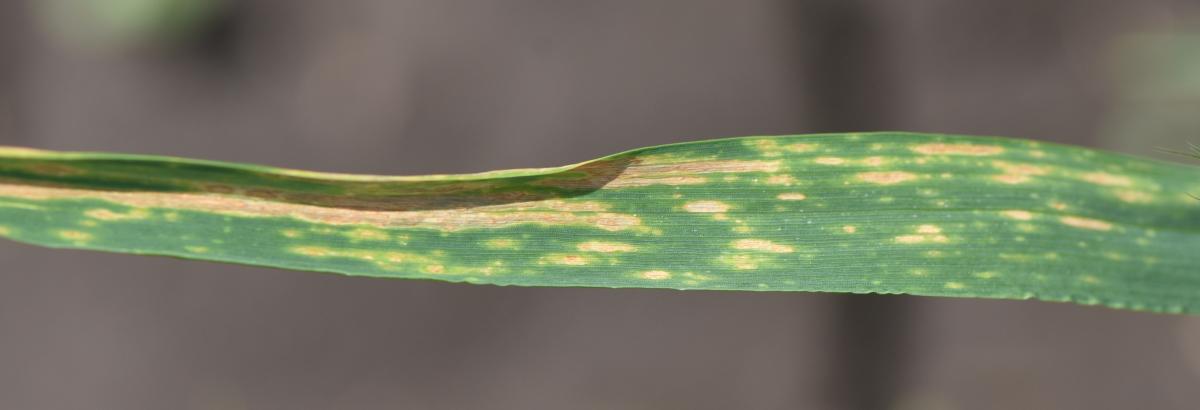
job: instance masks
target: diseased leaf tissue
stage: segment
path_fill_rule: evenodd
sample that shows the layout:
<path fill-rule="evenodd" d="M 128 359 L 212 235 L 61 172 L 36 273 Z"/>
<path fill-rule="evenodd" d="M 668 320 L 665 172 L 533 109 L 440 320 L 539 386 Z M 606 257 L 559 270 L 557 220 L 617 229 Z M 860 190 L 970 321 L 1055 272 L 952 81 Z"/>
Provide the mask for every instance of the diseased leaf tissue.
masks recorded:
<path fill-rule="evenodd" d="M 329 174 L 175 158 L 0 148 L 0 235 L 38 245 L 172 256 L 355 275 L 509 285 L 902 293 L 922 295 L 1053 300 L 1159 312 L 1200 312 L 1200 206 L 1188 193 L 1200 192 L 1200 170 L 1192 167 L 1026 140 L 905 133 L 868 133 L 722 139 L 644 148 L 570 166 L 461 175 L 390 177 Z"/>

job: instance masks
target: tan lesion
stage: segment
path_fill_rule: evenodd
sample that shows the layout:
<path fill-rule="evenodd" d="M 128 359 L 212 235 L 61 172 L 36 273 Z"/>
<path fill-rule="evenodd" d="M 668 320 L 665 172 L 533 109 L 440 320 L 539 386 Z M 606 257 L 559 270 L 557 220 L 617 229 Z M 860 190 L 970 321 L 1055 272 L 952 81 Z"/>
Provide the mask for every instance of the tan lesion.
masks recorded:
<path fill-rule="evenodd" d="M 267 200 L 193 193 L 121 192 L 0 184 L 0 196 L 39 200 L 64 199 L 94 199 L 137 208 L 157 208 L 203 212 L 252 217 L 289 217 L 315 223 L 333 225 L 363 225 L 381 228 L 418 228 L 451 231 L 471 229 L 492 229 L 527 224 L 554 226 L 584 226 L 607 231 L 644 230 L 641 219 L 634 215 L 609 211 L 609 205 L 604 202 L 555 200 L 489 205 L 470 208 L 458 208 L 415 211 L 372 211 L 324 207 Z"/>
<path fill-rule="evenodd" d="M 781 161 L 743 160 L 680 159 L 684 162 L 670 162 L 665 158 L 660 158 L 652 163 L 645 163 L 639 158 L 601 161 L 585 164 L 566 172 L 541 178 L 534 185 L 568 189 L 625 188 L 657 185 L 676 186 L 705 184 L 710 181 L 704 174 L 771 173 L 781 170 Z"/>
<path fill-rule="evenodd" d="M 91 218 L 103 221 L 143 220 L 150 217 L 150 211 L 140 208 L 131 209 L 126 212 L 117 212 L 103 208 L 97 208 L 85 211 L 84 215 Z"/>
<path fill-rule="evenodd" d="M 1073 216 L 1064 216 L 1060 218 L 1060 222 L 1066 225 L 1077 228 L 1090 230 L 1103 231 L 1108 231 L 1113 228 L 1113 224 L 1109 222 L 1096 219 Z"/>
<path fill-rule="evenodd" d="M 627 243 L 606 241 L 586 241 L 577 245 L 577 249 L 584 252 L 612 253 L 623 252 L 632 252 L 636 250 L 636 247 Z"/>
<path fill-rule="evenodd" d="M 1000 154 L 1004 152 L 1004 148 L 1000 146 L 974 144 L 956 143 L 948 144 L 946 143 L 933 143 L 929 144 L 922 144 L 910 147 L 911 151 L 927 155 L 956 155 L 979 156 L 988 156 Z"/>
<path fill-rule="evenodd" d="M 1105 172 L 1090 172 L 1079 175 L 1080 179 L 1097 185 L 1123 187 L 1128 187 L 1133 185 L 1133 180 L 1126 176 L 1113 174 Z"/>
<path fill-rule="evenodd" d="M 885 185 L 892 185 L 917 179 L 917 175 L 909 172 L 899 171 L 883 171 L 879 172 L 866 172 L 857 174 L 856 176 L 859 180 L 876 184 Z"/>

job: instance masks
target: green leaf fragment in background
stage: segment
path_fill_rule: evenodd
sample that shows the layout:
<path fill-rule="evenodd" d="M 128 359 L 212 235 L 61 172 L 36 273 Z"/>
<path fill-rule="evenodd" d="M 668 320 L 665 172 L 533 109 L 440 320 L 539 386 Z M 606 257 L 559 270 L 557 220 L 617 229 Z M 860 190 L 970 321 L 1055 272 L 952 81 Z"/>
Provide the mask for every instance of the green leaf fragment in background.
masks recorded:
<path fill-rule="evenodd" d="M 96 153 L 64 153 L 0 147 L 0 235 L 37 245 L 171 256 L 354 275 L 506 285 L 880 293 L 1066 301 L 1156 312 L 1200 312 L 1200 204 L 1189 194 L 1200 193 L 1200 168 L 1027 140 L 906 133 L 869 133 L 723 139 L 644 148 L 570 166 L 461 175 L 394 177 L 330 174 L 176 158 Z"/>

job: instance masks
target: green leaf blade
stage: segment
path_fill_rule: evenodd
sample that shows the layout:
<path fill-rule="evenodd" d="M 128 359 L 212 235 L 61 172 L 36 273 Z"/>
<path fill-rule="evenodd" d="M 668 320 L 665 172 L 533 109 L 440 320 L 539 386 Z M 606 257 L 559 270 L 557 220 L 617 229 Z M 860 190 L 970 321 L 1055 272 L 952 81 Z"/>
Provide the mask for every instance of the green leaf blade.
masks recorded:
<path fill-rule="evenodd" d="M 1200 300 L 1200 207 L 1188 193 L 1200 193 L 1200 173 L 1197 168 L 1026 140 L 904 133 L 870 133 L 724 139 L 645 148 L 571 166 L 474 174 L 412 177 L 350 176 L 161 157 L 0 149 L 0 235 L 39 245 L 170 256 L 356 275 L 507 285 L 880 293 L 1066 301 L 1156 312 L 1198 312 Z"/>

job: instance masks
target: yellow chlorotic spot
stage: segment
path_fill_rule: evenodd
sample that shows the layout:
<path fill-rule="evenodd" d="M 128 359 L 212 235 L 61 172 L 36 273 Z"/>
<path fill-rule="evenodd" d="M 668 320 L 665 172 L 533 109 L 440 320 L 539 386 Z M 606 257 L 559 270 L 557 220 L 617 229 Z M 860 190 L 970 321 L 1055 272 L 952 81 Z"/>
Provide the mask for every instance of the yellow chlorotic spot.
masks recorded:
<path fill-rule="evenodd" d="M 491 249 L 517 249 L 519 246 L 517 241 L 512 239 L 501 238 L 499 239 L 490 239 L 483 242 L 484 246 Z"/>
<path fill-rule="evenodd" d="M 653 270 L 649 271 L 642 272 L 638 275 L 644 279 L 655 280 L 663 280 L 670 279 L 672 275 L 669 272 L 660 270 Z"/>
<path fill-rule="evenodd" d="M 761 151 L 772 151 L 780 149 L 779 144 L 775 140 L 771 139 L 754 139 L 752 140 L 747 140 L 745 143 L 748 145 L 752 146 Z"/>
<path fill-rule="evenodd" d="M 974 274 L 974 277 L 975 276 L 982 279 L 990 279 L 995 277 L 998 275 L 994 272 L 987 271 L 989 272 L 979 272 Z"/>
<path fill-rule="evenodd" d="M 732 242 L 733 248 L 741 250 L 751 250 L 778 253 L 790 253 L 794 251 L 793 247 L 788 245 L 778 244 L 771 241 L 758 239 L 743 239 Z"/>
<path fill-rule="evenodd" d="M 1129 203 L 1147 203 L 1152 202 L 1152 196 L 1144 192 L 1129 190 L 1120 190 L 1115 192 L 1115 194 L 1121 201 Z"/>
<path fill-rule="evenodd" d="M 1024 183 L 1030 180 L 1029 176 L 1014 174 L 1003 174 L 999 175 L 996 175 L 991 178 L 999 182 L 1012 185 Z"/>
<path fill-rule="evenodd" d="M 946 282 L 944 285 L 945 288 L 950 289 L 962 289 L 966 287 L 966 285 L 962 283 L 958 282 Z"/>
<path fill-rule="evenodd" d="M 824 165 L 840 165 L 845 163 L 846 161 L 845 159 L 834 157 L 819 157 L 814 160 L 816 163 Z"/>
<path fill-rule="evenodd" d="M 69 230 L 58 231 L 58 235 L 62 238 L 74 241 L 87 241 L 92 239 L 94 237 L 90 234 L 85 232 Z"/>
<path fill-rule="evenodd" d="M 855 233 L 858 229 L 854 226 L 850 225 L 842 226 L 842 230 L 846 233 Z"/>
<path fill-rule="evenodd" d="M 885 160 L 881 157 L 875 156 L 873 157 L 869 157 L 863 160 L 863 164 L 870 166 L 879 166 L 885 163 Z"/>
<path fill-rule="evenodd" d="M 717 213 L 712 215 L 713 220 L 723 221 L 728 220 L 728 216 L 726 214 L 722 213 Z"/>
<path fill-rule="evenodd" d="M 303 235 L 300 231 L 292 229 L 286 229 L 279 232 L 284 236 L 290 238 L 297 238 Z"/>
<path fill-rule="evenodd" d="M 917 230 L 918 233 L 927 234 L 936 234 L 941 233 L 941 228 L 935 225 L 931 225 L 925 224 L 927 225 L 920 225 Z"/>
<path fill-rule="evenodd" d="M 1111 223 L 1099 220 L 1087 218 L 1070 216 L 1065 216 L 1060 218 L 1061 222 L 1066 225 L 1078 228 L 1085 229 L 1103 231 L 1107 231 L 1111 229 L 1112 225 Z"/>
<path fill-rule="evenodd" d="M 635 247 L 629 244 L 617 242 L 590 241 L 577 244 L 577 249 L 584 252 L 598 252 L 602 253 L 625 252 L 631 252 L 635 250 Z"/>
<path fill-rule="evenodd" d="M 857 178 L 864 181 L 878 184 L 887 185 L 900 183 L 915 179 L 916 175 L 908 172 L 896 171 L 889 172 L 869 172 L 857 174 Z"/>
<path fill-rule="evenodd" d="M 732 229 L 733 232 L 740 233 L 748 233 L 753 232 L 753 228 L 744 225 L 740 225 L 733 228 Z"/>
<path fill-rule="evenodd" d="M 928 274 L 928 272 L 924 269 L 913 269 L 908 272 L 912 275 L 917 276 L 924 276 Z"/>
<path fill-rule="evenodd" d="M 84 220 L 79 222 L 80 225 L 87 227 L 94 227 L 98 226 L 98 222 L 91 220 Z"/>
<path fill-rule="evenodd" d="M 750 255 L 740 254 L 738 255 L 723 255 L 717 259 L 718 261 L 739 270 L 750 270 L 758 268 L 760 260 Z"/>
<path fill-rule="evenodd" d="M 542 258 L 542 261 L 558 265 L 579 266 L 589 264 L 589 258 L 580 255 L 566 254 L 559 254 L 557 255 L 549 255 Z"/>
<path fill-rule="evenodd" d="M 1119 261 L 1127 259 L 1127 256 L 1121 253 L 1117 252 L 1112 252 L 1110 251 L 1103 254 L 1104 257 L 1109 259 Z"/>
<path fill-rule="evenodd" d="M 1058 210 L 1064 210 L 1068 208 L 1068 207 L 1069 206 L 1064 203 L 1060 202 L 1055 201 L 1057 202 L 1052 202 L 1048 205 L 1052 208 Z"/>
<path fill-rule="evenodd" d="M 7 227 L 3 226 L 0 226 L 0 235 L 8 235 L 12 233 L 11 229 Z"/>
<path fill-rule="evenodd" d="M 1045 174 L 1049 173 L 1049 169 L 1045 167 L 1029 164 L 1020 163 L 1016 164 L 1003 161 L 993 161 L 992 164 L 998 168 L 1004 170 L 1006 174 L 1014 175 L 1035 176 L 1045 175 Z"/>
<path fill-rule="evenodd" d="M 814 144 L 802 143 L 793 143 L 795 144 L 790 144 L 784 147 L 786 150 L 797 153 L 809 152 L 815 150 L 818 146 Z"/>
<path fill-rule="evenodd" d="M 418 269 L 426 273 L 440 273 L 446 268 L 436 259 L 427 255 L 397 252 L 362 250 L 364 249 L 336 249 L 314 246 L 298 246 L 289 248 L 290 252 L 301 255 L 318 258 L 332 257 L 353 259 L 370 263 L 387 270 L 405 269 L 407 270 Z M 466 271 L 483 272 L 478 268 L 464 268 L 460 270 Z M 401 264 L 407 265 L 402 268 Z"/>
<path fill-rule="evenodd" d="M 915 244 L 928 242 L 945 243 L 949 241 L 948 237 L 941 235 L 942 229 L 936 225 L 926 224 L 917 227 L 917 235 L 906 235 L 898 236 L 894 238 L 896 242 L 904 244 Z"/>
<path fill-rule="evenodd" d="M 700 213 L 720 213 L 725 212 L 731 207 L 723 202 L 715 201 L 694 201 L 686 203 L 683 207 L 687 212 Z"/>
<path fill-rule="evenodd" d="M 1089 284 L 1096 284 L 1100 282 L 1100 279 L 1092 275 L 1085 275 L 1081 277 L 1082 281 Z"/>
<path fill-rule="evenodd" d="M 202 246 L 186 246 L 185 249 L 186 250 L 193 253 L 205 253 L 209 252 L 209 248 Z"/>
<path fill-rule="evenodd" d="M 783 174 L 785 175 L 772 175 L 766 179 L 766 183 L 772 185 L 791 185 L 795 183 L 795 179 L 790 175 Z"/>
<path fill-rule="evenodd" d="M 777 199 L 791 201 L 798 201 L 807 199 L 806 194 L 793 192 L 794 193 L 782 193 L 777 195 Z"/>
<path fill-rule="evenodd" d="M 1033 215 L 1031 212 L 1022 210 L 1007 210 L 1000 213 L 1004 216 L 1013 219 L 1025 221 L 1033 220 Z"/>
<path fill-rule="evenodd" d="M 948 242 L 948 237 L 941 235 L 903 235 L 895 237 L 896 242 L 904 244 L 915 244 L 929 242 L 944 243 Z"/>
<path fill-rule="evenodd" d="M 1128 186 L 1132 185 L 1132 180 L 1125 176 L 1115 175 L 1102 172 L 1094 172 L 1081 175 L 1081 178 L 1085 181 L 1100 185 L 1113 186 Z"/>
<path fill-rule="evenodd" d="M 346 235 L 350 238 L 356 240 L 368 240 L 381 241 L 390 239 L 390 236 L 385 232 L 373 229 L 360 228 L 347 232 Z"/>
<path fill-rule="evenodd" d="M 108 209 L 99 208 L 93 209 L 84 212 L 85 215 L 91 218 L 101 220 L 108 221 L 137 220 L 149 218 L 149 212 L 144 209 L 133 209 L 125 213 L 114 212 Z"/>
<path fill-rule="evenodd" d="M 915 152 L 928 155 L 958 155 L 981 156 L 987 156 L 999 154 L 1003 152 L 1005 148 L 998 146 L 979 145 L 969 144 L 955 144 L 933 143 L 914 146 L 909 149 Z"/>

